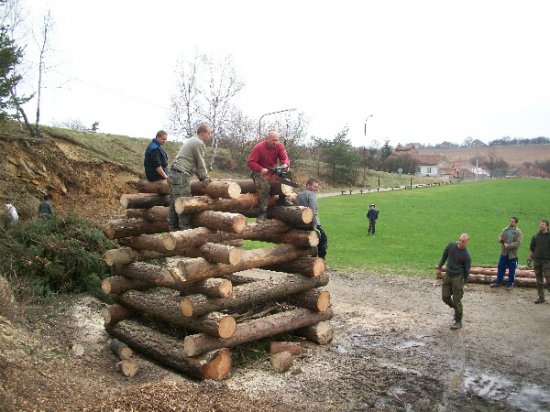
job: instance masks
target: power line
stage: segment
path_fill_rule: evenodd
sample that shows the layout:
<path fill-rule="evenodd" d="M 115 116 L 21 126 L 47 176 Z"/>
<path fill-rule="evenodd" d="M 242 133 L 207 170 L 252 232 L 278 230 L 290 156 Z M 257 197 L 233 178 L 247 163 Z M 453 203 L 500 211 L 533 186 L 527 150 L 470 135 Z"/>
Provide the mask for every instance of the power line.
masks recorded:
<path fill-rule="evenodd" d="M 51 68 L 51 71 L 68 78 L 82 83 L 109 93 L 123 97 L 129 100 L 137 101 L 138 102 L 166 110 L 167 108 L 166 106 L 162 106 L 142 99 L 126 95 L 126 94 L 95 84 L 75 77 Z"/>

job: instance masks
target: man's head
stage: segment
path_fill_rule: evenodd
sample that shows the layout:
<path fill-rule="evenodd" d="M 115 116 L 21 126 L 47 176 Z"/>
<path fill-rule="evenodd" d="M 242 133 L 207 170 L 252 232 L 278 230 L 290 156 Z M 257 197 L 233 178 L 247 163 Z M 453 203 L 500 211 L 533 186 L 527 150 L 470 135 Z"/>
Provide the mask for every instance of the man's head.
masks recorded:
<path fill-rule="evenodd" d="M 464 234 L 461 234 L 457 243 L 458 247 L 461 249 L 465 249 L 470 239 L 469 235 L 466 233 L 462 233 Z"/>
<path fill-rule="evenodd" d="M 155 138 L 157 142 L 161 145 L 163 145 L 166 143 L 167 139 L 167 132 L 166 132 L 163 130 L 159 130 L 157 133 Z"/>
<path fill-rule="evenodd" d="M 209 141 L 211 136 L 212 130 L 208 124 L 204 123 L 203 123 L 198 126 L 197 130 L 197 134 L 202 141 L 205 142 Z"/>
<path fill-rule="evenodd" d="M 549 231 L 549 229 L 550 225 L 548 220 L 541 220 L 539 224 L 539 228 L 542 233 L 545 233 Z"/>
<path fill-rule="evenodd" d="M 519 220 L 517 217 L 511 217 L 509 222 L 509 226 L 513 228 L 514 227 L 516 227 Z"/>
<path fill-rule="evenodd" d="M 307 190 L 310 190 L 314 192 L 317 192 L 319 185 L 319 181 L 314 178 L 309 178 L 306 183 L 306 186 L 305 186 Z"/>
<path fill-rule="evenodd" d="M 266 140 L 268 146 L 271 148 L 275 147 L 280 141 L 279 135 L 276 131 L 272 130 L 270 130 L 265 139 L 265 142 Z"/>

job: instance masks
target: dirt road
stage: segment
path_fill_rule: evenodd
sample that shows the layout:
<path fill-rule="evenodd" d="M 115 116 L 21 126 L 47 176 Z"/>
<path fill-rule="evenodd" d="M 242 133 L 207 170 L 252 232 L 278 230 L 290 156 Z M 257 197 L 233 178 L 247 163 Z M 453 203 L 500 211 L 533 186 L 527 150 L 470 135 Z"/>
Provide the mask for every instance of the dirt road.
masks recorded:
<path fill-rule="evenodd" d="M 336 315 L 332 322 L 335 330 L 333 343 L 322 347 L 307 343 L 305 353 L 286 374 L 274 374 L 266 357 L 247 367 L 234 369 L 233 376 L 221 383 L 204 382 L 197 383 L 141 358 L 141 372 L 132 380 L 125 379 L 114 370 L 114 357 L 105 349 L 109 337 L 104 333 L 99 312 L 101 303 L 87 297 L 65 305 L 63 311 L 51 308 L 53 314 L 30 320 L 27 326 L 35 331 L 25 338 L 12 336 L 11 343 L 22 339 L 27 350 L 24 361 L 8 350 L 0 356 L 0 382 L 6 382 L 0 388 L 0 410 L 4 392 L 5 405 L 13 404 L 13 410 L 45 410 L 142 411 L 195 410 L 242 411 L 246 410 L 325 411 L 427 411 L 499 410 L 506 411 L 550 411 L 550 304 L 534 305 L 535 290 L 517 288 L 511 292 L 482 285 L 467 285 L 464 300 L 464 328 L 458 331 L 451 331 L 452 313 L 440 300 L 440 284 L 437 280 L 366 273 L 334 272 L 329 286 Z M 84 347 L 84 356 L 73 355 L 70 348 L 76 341 Z M 0 338 L 10 335 L 7 327 L 0 331 Z"/>

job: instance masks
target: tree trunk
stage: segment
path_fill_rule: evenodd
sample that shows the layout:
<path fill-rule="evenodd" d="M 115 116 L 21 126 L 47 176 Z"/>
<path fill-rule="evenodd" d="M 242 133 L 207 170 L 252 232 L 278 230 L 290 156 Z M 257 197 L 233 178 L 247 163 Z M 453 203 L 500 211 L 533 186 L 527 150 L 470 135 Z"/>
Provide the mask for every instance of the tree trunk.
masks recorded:
<path fill-rule="evenodd" d="M 192 214 L 207 211 L 212 211 L 233 212 L 243 210 L 247 210 L 258 206 L 258 197 L 253 194 L 244 194 L 232 199 L 226 199 L 222 198 L 218 199 L 214 199 L 207 196 L 181 197 L 177 198 L 175 202 L 175 209 L 177 213 Z"/>
<path fill-rule="evenodd" d="M 267 208 L 267 217 L 270 219 L 276 219 L 281 220 L 292 225 L 309 225 L 313 220 L 314 215 L 310 208 L 302 206 L 272 206 Z M 259 210 L 250 210 L 241 212 L 248 217 L 257 217 L 259 214 Z"/>
<path fill-rule="evenodd" d="M 496 275 L 472 274 L 469 275 L 468 283 L 490 284 L 495 282 L 497 277 Z M 527 277 L 515 277 L 514 281 L 516 286 L 529 287 L 536 287 L 536 279 Z M 505 284 L 508 282 L 508 277 L 509 276 L 505 275 L 502 282 Z M 443 279 L 443 275 L 439 276 L 436 278 Z"/>
<path fill-rule="evenodd" d="M 103 231 L 106 237 L 111 240 L 130 236 L 137 236 L 143 234 L 150 234 L 162 232 L 168 232 L 169 228 L 168 225 L 168 221 L 160 221 L 152 222 L 142 219 L 135 218 L 137 219 L 123 219 L 111 220 L 103 227 Z"/>
<path fill-rule="evenodd" d="M 186 230 L 167 233 L 163 239 L 164 246 L 169 250 L 183 250 L 187 248 L 197 246 L 209 241 L 216 241 L 216 232 L 206 228 L 200 227 Z"/>
<path fill-rule="evenodd" d="M 213 277 L 220 277 L 224 275 L 250 269 L 267 266 L 298 258 L 307 254 L 307 250 L 297 248 L 291 245 L 279 245 L 274 247 L 268 248 L 248 250 L 243 252 L 241 261 L 238 265 L 218 264 L 214 264 L 209 262 L 202 258 L 190 259 L 183 259 L 179 261 L 176 268 L 170 269 L 173 276 L 187 282 L 194 282 Z"/>
<path fill-rule="evenodd" d="M 286 351 L 293 355 L 297 355 L 301 354 L 302 347 L 299 342 L 279 342 L 275 341 L 270 343 L 270 354 L 274 354 Z"/>
<path fill-rule="evenodd" d="M 132 377 L 136 375 L 139 369 L 139 365 L 137 361 L 134 359 L 124 359 L 119 362 L 117 362 L 117 368 L 124 376 L 128 377 Z"/>
<path fill-rule="evenodd" d="M 212 337 L 204 334 L 188 335 L 184 340 L 184 353 L 188 356 L 194 356 L 224 347 L 230 348 L 241 344 L 292 331 L 299 328 L 310 326 L 319 322 L 331 319 L 333 315 L 332 309 L 322 312 L 312 312 L 307 309 L 301 308 L 297 308 L 292 310 L 264 317 L 239 324 L 233 336 L 224 340 Z"/>
<path fill-rule="evenodd" d="M 180 341 L 176 339 L 155 331 L 140 324 L 134 321 L 123 321 L 114 326 L 108 326 L 107 329 L 110 334 L 115 336 L 132 347 L 156 360 L 177 370 L 189 376 L 200 379 L 205 379 L 222 380 L 230 374 L 231 370 L 231 352 L 227 349 L 221 349 L 210 352 L 198 357 L 187 357 L 182 353 Z"/>
<path fill-rule="evenodd" d="M 293 189 L 289 186 L 283 185 L 279 182 L 271 182 L 271 187 L 270 196 L 276 196 L 287 195 L 291 193 Z M 240 185 L 241 189 L 241 193 L 257 193 L 257 187 L 253 179 L 235 179 L 234 181 Z"/>
<path fill-rule="evenodd" d="M 323 321 L 314 325 L 307 327 L 299 329 L 295 331 L 297 335 L 302 336 L 311 341 L 318 344 L 323 345 L 327 344 L 331 342 L 333 338 L 333 330 L 331 325 L 329 321 Z"/>
<path fill-rule="evenodd" d="M 109 347 L 113 354 L 121 359 L 128 359 L 132 357 L 133 356 L 133 352 L 131 348 L 130 348 L 124 343 L 115 338 L 111 340 Z"/>
<path fill-rule="evenodd" d="M 330 295 L 328 291 L 324 291 L 319 289 L 311 289 L 289 297 L 289 301 L 296 306 L 303 307 L 309 309 L 313 311 L 317 311 L 321 312 L 327 310 L 330 306 Z"/>
<path fill-rule="evenodd" d="M 148 193 L 135 193 L 133 194 L 123 194 L 121 197 L 120 202 L 123 209 L 131 209 L 135 208 L 140 209 L 146 209 L 151 208 L 155 206 L 170 206 L 170 197 L 166 195 L 160 195 Z"/>
<path fill-rule="evenodd" d="M 155 206 L 148 209 L 126 209 L 126 218 L 141 218 L 151 222 L 167 221 L 168 217 L 168 207 L 162 206 Z"/>
<path fill-rule="evenodd" d="M 140 180 L 137 185 L 137 190 L 141 193 L 152 193 L 160 195 L 170 195 L 170 188 L 167 179 L 162 179 L 154 182 L 151 182 L 147 180 Z"/>
<path fill-rule="evenodd" d="M 241 193 L 241 188 L 237 182 L 229 180 L 218 180 L 214 181 L 210 181 L 207 185 L 206 183 L 200 181 L 191 183 L 191 190 L 193 196 L 202 195 L 206 195 L 214 199 L 219 198 L 229 198 L 234 199 L 238 197 Z"/>
<path fill-rule="evenodd" d="M 161 236 L 153 234 L 143 234 L 139 236 L 135 236 L 120 238 L 116 241 L 122 246 L 126 246 L 138 250 L 142 250 L 153 251 L 161 253 L 169 253 L 173 252 L 177 254 L 177 252 L 172 249 L 167 249 L 164 244 L 164 237 L 167 235 Z M 193 229 L 197 234 L 202 235 L 203 231 Z"/>
<path fill-rule="evenodd" d="M 102 310 L 102 317 L 106 325 L 112 325 L 117 323 L 122 320 L 133 317 L 134 316 L 132 312 L 123 306 L 118 304 L 115 304 L 106 306 Z"/>
<path fill-rule="evenodd" d="M 212 311 L 204 316 L 191 318 L 183 316 L 179 305 L 179 295 L 154 293 L 147 293 L 133 290 L 123 293 L 117 297 L 117 301 L 136 313 L 146 314 L 151 317 L 174 325 L 197 331 L 203 332 L 212 336 L 223 338 L 228 338 L 234 333 L 236 324 L 235 319 L 231 316 Z"/>
<path fill-rule="evenodd" d="M 176 251 L 167 251 L 164 253 L 146 250 L 135 250 L 129 247 L 122 247 L 122 248 L 107 250 L 102 257 L 108 266 L 120 266 L 130 264 L 139 261 L 144 261 L 165 258 L 163 257 L 174 256 L 180 254 Z"/>
<path fill-rule="evenodd" d="M 191 223 L 196 227 L 205 227 L 214 230 L 230 231 L 236 233 L 241 233 L 247 224 L 245 216 L 237 213 L 210 211 L 205 211 L 192 216 Z"/>
<path fill-rule="evenodd" d="M 210 298 L 204 295 L 199 294 L 182 297 L 180 302 L 181 312 L 187 317 L 204 315 L 210 312 L 236 308 L 253 304 L 272 301 L 328 284 L 329 276 L 325 275 L 317 278 L 309 278 L 299 275 L 282 274 L 279 276 L 275 276 L 269 279 L 249 283 L 233 287 L 233 295 L 228 298 Z"/>
<path fill-rule="evenodd" d="M 271 355 L 271 363 L 273 368 L 275 372 L 279 373 L 283 373 L 287 371 L 293 365 L 294 361 L 292 354 L 286 351 L 282 351 L 284 352 L 279 352 Z"/>
<path fill-rule="evenodd" d="M 106 295 L 112 294 L 114 295 L 122 293 L 129 290 L 139 290 L 151 288 L 152 286 L 149 282 L 141 281 L 137 280 L 129 279 L 123 276 L 112 276 L 102 280 L 101 287 L 102 292 Z"/>
<path fill-rule="evenodd" d="M 122 266 L 114 267 L 112 272 L 138 282 L 142 285 L 148 285 L 149 288 L 158 286 L 173 289 L 187 294 L 192 293 L 201 293 L 211 297 L 229 297 L 232 293 L 232 285 L 231 281 L 222 279 L 208 279 L 192 284 L 183 283 L 178 279 L 174 279 L 166 268 L 155 265 L 140 262 Z M 125 290 L 119 289 L 119 293 L 138 288 L 129 287 Z M 128 283 L 129 286 L 133 284 Z"/>
<path fill-rule="evenodd" d="M 313 277 L 317 277 L 321 275 L 325 272 L 326 268 L 325 262 L 322 258 L 305 256 L 306 257 L 301 257 L 294 260 L 266 267 L 265 269 L 276 271 L 291 273 L 298 273 L 306 276 Z"/>
<path fill-rule="evenodd" d="M 285 234 L 291 229 L 291 226 L 279 220 L 274 219 L 270 219 L 259 223 L 248 223 L 246 227 L 236 236 L 232 233 L 220 231 L 218 234 L 220 240 L 231 240 L 236 238 L 236 237 L 247 240 L 264 240 L 269 237 L 273 237 Z"/>

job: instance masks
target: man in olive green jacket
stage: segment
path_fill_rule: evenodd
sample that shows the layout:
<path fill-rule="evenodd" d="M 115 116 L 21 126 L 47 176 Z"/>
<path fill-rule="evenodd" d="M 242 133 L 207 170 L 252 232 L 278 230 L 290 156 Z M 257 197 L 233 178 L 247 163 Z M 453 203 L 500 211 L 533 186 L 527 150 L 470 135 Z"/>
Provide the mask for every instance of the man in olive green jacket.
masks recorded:
<path fill-rule="evenodd" d="M 522 238 L 522 231 L 517 227 L 518 219 L 517 217 L 511 217 L 508 226 L 502 230 L 498 240 L 501 245 L 501 253 L 498 265 L 497 279 L 490 287 L 497 287 L 501 285 L 505 274 L 506 269 L 508 269 L 508 279 L 507 290 L 511 290 L 513 288 L 515 279 L 515 273 L 518 263 L 518 253 Z"/>

